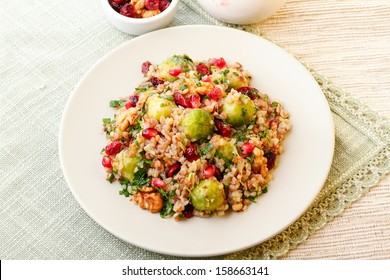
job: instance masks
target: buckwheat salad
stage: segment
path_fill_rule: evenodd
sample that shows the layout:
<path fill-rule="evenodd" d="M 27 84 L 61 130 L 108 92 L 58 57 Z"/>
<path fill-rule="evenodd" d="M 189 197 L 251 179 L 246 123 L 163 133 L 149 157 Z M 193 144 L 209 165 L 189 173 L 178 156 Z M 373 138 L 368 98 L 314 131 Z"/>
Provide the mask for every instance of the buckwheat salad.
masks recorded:
<path fill-rule="evenodd" d="M 108 144 L 102 149 L 102 164 L 107 173 L 106 178 L 110 183 L 117 181 L 123 186 L 119 193 L 150 212 L 159 213 L 162 218 L 173 216 L 175 220 L 180 221 L 196 216 L 200 217 L 221 216 L 233 211 L 240 212 L 244 211 L 261 195 L 267 192 L 268 184 L 272 179 L 271 170 L 276 167 L 276 160 L 283 151 L 283 140 L 290 129 L 289 114 L 279 102 L 273 101 L 265 94 L 251 86 L 251 76 L 238 61 L 229 65 L 224 58 L 213 58 L 203 61 L 194 61 L 186 55 L 173 55 L 157 66 L 147 61 L 142 64 L 143 79 L 128 97 L 110 101 L 109 105 L 116 110 L 113 118 L 103 118 L 103 125 Z"/>

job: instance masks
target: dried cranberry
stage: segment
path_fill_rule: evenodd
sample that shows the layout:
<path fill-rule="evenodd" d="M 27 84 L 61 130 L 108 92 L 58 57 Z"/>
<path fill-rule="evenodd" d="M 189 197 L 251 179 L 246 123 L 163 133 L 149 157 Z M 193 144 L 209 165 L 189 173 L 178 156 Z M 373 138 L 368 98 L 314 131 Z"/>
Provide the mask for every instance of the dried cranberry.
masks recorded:
<path fill-rule="evenodd" d="M 221 69 L 225 67 L 226 65 L 226 60 L 225 62 L 224 58 L 213 58 L 210 60 L 210 64 L 213 65 L 214 65 Z"/>
<path fill-rule="evenodd" d="M 112 166 L 112 159 L 109 157 L 103 157 L 102 162 L 103 167 L 107 168 L 111 168 Z"/>
<path fill-rule="evenodd" d="M 256 98 L 256 96 L 259 96 L 259 91 L 255 88 L 247 86 L 243 87 L 240 87 L 237 91 L 248 96 L 252 100 Z"/>
<path fill-rule="evenodd" d="M 191 102 L 187 99 L 181 94 L 177 92 L 176 91 L 173 95 L 175 103 L 178 105 L 180 105 L 186 108 L 190 108 L 192 107 Z"/>
<path fill-rule="evenodd" d="M 180 67 L 176 68 L 174 68 L 169 70 L 169 74 L 172 76 L 177 77 L 181 72 L 182 74 L 182 68 Z"/>
<path fill-rule="evenodd" d="M 222 90 L 218 87 L 214 88 L 208 95 L 210 98 L 211 99 L 216 101 L 220 99 L 222 95 Z"/>
<path fill-rule="evenodd" d="M 159 178 L 154 178 L 156 179 L 153 179 L 152 183 L 154 187 L 159 188 L 165 189 L 167 185 L 166 184 L 163 180 Z"/>
<path fill-rule="evenodd" d="M 276 154 L 274 152 L 270 151 L 269 151 L 264 154 L 265 159 L 266 157 L 267 159 L 267 166 L 268 170 L 270 170 L 274 168 L 276 159 Z"/>
<path fill-rule="evenodd" d="M 160 0 L 159 5 L 159 9 L 161 12 L 167 9 L 170 4 L 171 4 L 171 0 Z"/>
<path fill-rule="evenodd" d="M 152 128 L 147 128 L 142 131 L 142 136 L 145 138 L 149 140 L 156 136 L 158 133 L 158 132 L 156 129 Z"/>
<path fill-rule="evenodd" d="M 253 152 L 255 147 L 252 143 L 248 142 L 245 142 L 241 147 L 241 148 L 243 152 L 244 153 L 248 155 L 252 153 Z"/>
<path fill-rule="evenodd" d="M 149 69 L 149 68 L 152 64 L 152 63 L 148 61 L 144 61 L 146 62 L 143 62 L 141 69 L 142 73 L 145 75 L 148 73 Z"/>
<path fill-rule="evenodd" d="M 164 81 L 159 79 L 156 77 L 152 77 L 151 76 L 150 81 L 153 85 L 154 86 L 158 86 L 159 84 L 163 84 L 164 82 Z"/>
<path fill-rule="evenodd" d="M 201 76 L 210 75 L 211 73 L 207 65 L 206 65 L 202 63 L 201 63 L 196 66 L 196 70 Z"/>
<path fill-rule="evenodd" d="M 185 152 L 185 156 L 187 160 L 191 162 L 196 160 L 200 158 L 198 153 L 197 148 L 194 144 L 189 144 Z"/>
<path fill-rule="evenodd" d="M 167 175 L 168 177 L 172 177 L 179 172 L 181 167 L 180 163 L 175 163 L 175 164 L 171 166 L 168 170 Z"/>
<path fill-rule="evenodd" d="M 231 133 L 231 129 L 230 125 L 223 125 L 222 121 L 218 120 L 214 120 L 215 124 L 217 128 L 217 129 L 222 136 L 226 137 L 230 137 Z"/>
<path fill-rule="evenodd" d="M 145 7 L 149 10 L 158 10 L 159 8 L 159 2 L 161 1 L 157 0 L 146 0 L 145 3 Z"/>
<path fill-rule="evenodd" d="M 112 8 L 116 11 L 119 12 L 119 11 L 121 7 L 121 5 L 117 3 L 113 0 L 110 0 L 109 3 Z"/>
<path fill-rule="evenodd" d="M 115 155 L 121 151 L 122 149 L 122 145 L 121 141 L 117 140 L 109 144 L 105 147 L 105 153 L 110 156 Z"/>
<path fill-rule="evenodd" d="M 120 5 L 125 4 L 123 3 L 127 0 L 113 0 L 111 1 L 116 3 L 116 4 Z"/>
<path fill-rule="evenodd" d="M 130 4 L 124 4 L 120 9 L 120 14 L 126 16 L 126 17 L 135 18 L 139 17 L 139 16 L 136 9 L 135 9 L 134 5 Z"/>
<path fill-rule="evenodd" d="M 221 181 L 222 179 L 222 175 L 219 169 L 217 168 L 215 168 L 215 172 L 214 176 L 217 180 Z"/>
<path fill-rule="evenodd" d="M 182 212 L 183 216 L 186 218 L 191 218 L 193 215 L 194 208 L 192 204 L 187 204 Z"/>
<path fill-rule="evenodd" d="M 134 107 L 135 107 L 138 102 L 139 98 L 139 96 L 135 95 L 133 95 L 129 97 L 129 101 L 131 101 L 132 102 Z"/>
<path fill-rule="evenodd" d="M 201 104 L 200 100 L 200 96 L 198 95 L 191 95 L 189 99 L 189 100 L 191 104 L 191 108 L 199 108 Z"/>
<path fill-rule="evenodd" d="M 203 174 L 204 178 L 208 179 L 209 178 L 213 177 L 215 173 L 216 169 L 215 165 L 211 164 L 210 164 L 204 169 Z"/>

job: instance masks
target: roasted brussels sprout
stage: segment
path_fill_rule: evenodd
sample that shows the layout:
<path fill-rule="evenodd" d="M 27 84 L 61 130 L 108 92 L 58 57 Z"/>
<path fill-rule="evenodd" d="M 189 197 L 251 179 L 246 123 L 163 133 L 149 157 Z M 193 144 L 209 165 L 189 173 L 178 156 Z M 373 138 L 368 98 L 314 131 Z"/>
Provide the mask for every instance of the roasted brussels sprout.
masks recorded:
<path fill-rule="evenodd" d="M 117 168 L 119 172 L 122 176 L 130 181 L 133 179 L 134 175 L 134 171 L 139 161 L 140 161 L 138 157 L 131 157 L 124 152 L 126 151 L 121 151 L 116 157 L 117 164 Z"/>
<path fill-rule="evenodd" d="M 224 104 L 222 107 L 222 112 L 226 113 L 227 117 L 227 122 L 232 125 L 236 127 L 249 124 L 254 116 L 256 111 L 255 106 L 252 100 L 248 96 L 241 94 L 239 100 L 234 100 L 232 97 L 233 93 L 231 91 L 224 100 Z"/>
<path fill-rule="evenodd" d="M 193 62 L 188 56 L 184 55 L 175 55 L 173 56 L 168 58 L 159 65 L 158 64 L 158 69 L 160 73 L 160 78 L 167 81 L 172 82 L 176 80 L 177 78 L 176 76 L 182 72 L 187 72 L 191 70 L 195 69 Z"/>
<path fill-rule="evenodd" d="M 208 112 L 202 109 L 192 109 L 186 113 L 181 122 L 181 129 L 185 134 L 192 142 L 198 140 L 205 139 L 213 132 L 214 128 L 214 123 L 213 116 Z"/>
<path fill-rule="evenodd" d="M 237 150 L 234 144 L 224 139 L 223 140 L 223 144 L 218 147 L 215 153 L 215 157 L 217 157 L 223 159 L 225 162 L 226 163 L 230 162 L 233 158 L 234 156 L 238 154 Z"/>
<path fill-rule="evenodd" d="M 173 108 L 177 107 L 174 101 L 172 96 L 164 95 L 157 95 L 157 94 L 149 97 L 146 103 L 147 105 L 147 111 L 146 113 L 149 118 L 153 118 L 158 120 L 159 121 L 162 116 L 167 117 L 171 115 Z"/>
<path fill-rule="evenodd" d="M 202 211 L 213 211 L 223 206 L 226 202 L 225 197 L 225 193 L 224 189 L 223 184 L 219 182 L 215 179 L 205 179 L 207 180 L 202 180 L 199 184 L 190 191 L 190 199 L 195 210 Z"/>
<path fill-rule="evenodd" d="M 224 70 L 217 72 L 214 73 L 211 78 L 215 83 L 220 84 L 225 84 L 230 88 L 237 89 L 239 88 L 248 86 L 250 82 L 250 78 L 246 76 L 245 76 L 240 72 L 236 71 L 236 69 L 232 68 L 228 68 Z"/>

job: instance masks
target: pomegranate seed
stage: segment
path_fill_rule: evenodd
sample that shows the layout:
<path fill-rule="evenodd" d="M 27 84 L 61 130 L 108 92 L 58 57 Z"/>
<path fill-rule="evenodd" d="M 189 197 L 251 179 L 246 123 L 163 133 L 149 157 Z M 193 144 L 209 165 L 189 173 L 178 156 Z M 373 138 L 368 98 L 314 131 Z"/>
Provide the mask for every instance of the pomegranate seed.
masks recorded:
<path fill-rule="evenodd" d="M 276 158 L 276 154 L 274 152 L 270 151 L 264 154 L 264 157 L 267 158 L 267 166 L 268 170 L 269 170 L 273 169 L 275 164 Z"/>
<path fill-rule="evenodd" d="M 215 101 L 219 100 L 222 94 L 222 90 L 218 87 L 215 88 L 207 95 L 211 98 L 209 99 L 215 100 L 217 100 Z"/>
<path fill-rule="evenodd" d="M 152 63 L 148 61 L 144 61 L 146 62 L 143 62 L 141 69 L 142 73 L 145 75 L 148 73 L 149 69 L 149 68 L 152 64 Z"/>
<path fill-rule="evenodd" d="M 152 183 L 154 187 L 159 188 L 165 189 L 167 185 L 166 184 L 162 179 L 158 178 L 154 178 L 152 182 Z"/>
<path fill-rule="evenodd" d="M 173 96 L 174 96 L 174 100 L 177 105 L 180 105 L 186 108 L 190 108 L 192 107 L 191 102 L 182 95 L 180 94 L 181 93 L 175 92 Z"/>
<path fill-rule="evenodd" d="M 220 57 L 222 58 L 214 58 L 210 60 L 210 64 L 213 65 L 214 65 L 221 69 L 225 67 L 226 65 L 226 60 L 225 62 L 224 58 Z"/>
<path fill-rule="evenodd" d="M 105 147 L 105 153 L 110 156 L 115 155 L 121 151 L 122 149 L 122 145 L 121 141 L 117 140 L 109 144 Z"/>
<path fill-rule="evenodd" d="M 185 156 L 187 160 L 191 162 L 196 160 L 200 158 L 196 147 L 194 144 L 189 144 L 185 152 Z"/>
<path fill-rule="evenodd" d="M 174 68 L 169 70 L 169 74 L 172 76 L 177 77 L 181 72 L 182 74 L 182 70 L 181 67 L 177 67 L 179 68 Z"/>
<path fill-rule="evenodd" d="M 209 76 L 203 76 L 201 80 L 204 82 L 211 82 L 211 77 Z"/>
<path fill-rule="evenodd" d="M 191 108 L 196 108 L 200 107 L 201 103 L 200 100 L 200 96 L 198 95 L 191 95 L 189 99 L 189 100 L 191 104 Z"/>
<path fill-rule="evenodd" d="M 158 86 L 159 84 L 163 84 L 164 82 L 164 81 L 159 79 L 156 77 L 152 77 L 151 76 L 150 81 L 153 85 L 154 86 Z"/>
<path fill-rule="evenodd" d="M 149 140 L 156 136 L 158 133 L 158 131 L 156 129 L 152 128 L 146 128 L 146 129 L 142 131 L 142 136 L 147 139 Z"/>
<path fill-rule="evenodd" d="M 211 73 L 209 69 L 206 64 L 201 63 L 196 66 L 196 70 L 201 76 L 210 75 Z"/>
<path fill-rule="evenodd" d="M 213 177 L 215 173 L 216 169 L 216 168 L 213 164 L 209 164 L 204 170 L 203 174 L 204 178 L 208 179 L 209 178 Z"/>
<path fill-rule="evenodd" d="M 217 129 L 222 136 L 226 137 L 230 137 L 231 133 L 231 129 L 230 125 L 226 125 L 224 126 L 222 122 L 223 121 L 217 120 L 214 121 L 217 128 Z"/>
<path fill-rule="evenodd" d="M 269 123 L 269 127 L 276 126 L 277 125 L 277 121 L 275 120 L 271 120 Z"/>
<path fill-rule="evenodd" d="M 251 99 L 252 99 L 252 100 L 256 98 L 256 96 L 259 96 L 259 92 L 256 88 L 245 86 L 247 87 L 240 87 L 237 91 L 246 95 Z"/>
<path fill-rule="evenodd" d="M 109 157 L 103 157 L 102 162 L 103 167 L 108 168 L 112 168 L 112 159 Z"/>
<path fill-rule="evenodd" d="M 182 212 L 183 216 L 186 218 L 191 218 L 193 215 L 194 208 L 192 204 L 187 204 Z"/>
<path fill-rule="evenodd" d="M 255 146 L 251 143 L 249 142 L 245 142 L 242 146 L 241 148 L 244 153 L 247 154 L 251 154 L 254 150 Z"/>
<path fill-rule="evenodd" d="M 179 172 L 181 167 L 180 163 L 176 163 L 170 167 L 167 173 L 168 178 L 169 177 L 172 177 Z"/>
<path fill-rule="evenodd" d="M 145 7 L 149 10 L 158 10 L 159 8 L 159 2 L 161 1 L 157 0 L 146 0 L 145 3 Z"/>
<path fill-rule="evenodd" d="M 121 15 L 132 18 L 136 18 L 139 17 L 139 16 L 136 9 L 135 9 L 134 5 L 128 4 L 124 4 L 120 9 L 120 11 L 119 11 Z"/>

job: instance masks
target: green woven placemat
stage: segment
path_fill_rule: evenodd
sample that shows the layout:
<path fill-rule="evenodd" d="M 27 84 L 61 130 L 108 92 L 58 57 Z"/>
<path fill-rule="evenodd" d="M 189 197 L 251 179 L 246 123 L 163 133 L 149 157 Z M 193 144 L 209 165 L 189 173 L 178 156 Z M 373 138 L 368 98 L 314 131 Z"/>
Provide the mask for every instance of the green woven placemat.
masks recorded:
<path fill-rule="evenodd" d="M 55 6 L 50 0 L 34 1 L 22 8 L 15 1 L 4 0 L 0 13 L 3 23 L 0 27 L 0 77 L 2 85 L 0 99 L 0 173 L 2 178 L 0 188 L 0 259 L 177 259 L 172 257 L 144 250 L 117 239 L 94 222 L 80 207 L 71 194 L 63 177 L 58 157 L 58 140 L 59 123 L 65 104 L 77 82 L 96 61 L 109 51 L 134 37 L 119 32 L 108 24 L 101 11 L 98 1 L 89 0 L 83 1 L 69 0 Z M 236 259 L 273 259 L 284 255 L 291 249 L 297 246 L 363 195 L 390 171 L 390 123 L 310 68 L 310 70 L 325 94 L 333 114 L 336 131 L 336 143 L 334 160 L 328 179 L 317 199 L 301 218 L 277 236 L 255 247 L 219 258 Z M 206 14 L 198 7 L 195 1 L 182 0 L 176 18 L 171 25 L 200 24 L 225 25 Z M 264 33 L 253 26 L 234 26 L 264 37 Z"/>

